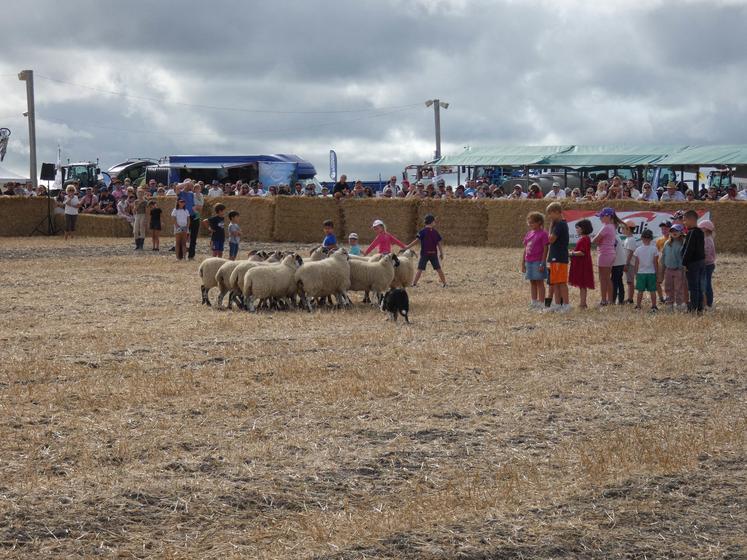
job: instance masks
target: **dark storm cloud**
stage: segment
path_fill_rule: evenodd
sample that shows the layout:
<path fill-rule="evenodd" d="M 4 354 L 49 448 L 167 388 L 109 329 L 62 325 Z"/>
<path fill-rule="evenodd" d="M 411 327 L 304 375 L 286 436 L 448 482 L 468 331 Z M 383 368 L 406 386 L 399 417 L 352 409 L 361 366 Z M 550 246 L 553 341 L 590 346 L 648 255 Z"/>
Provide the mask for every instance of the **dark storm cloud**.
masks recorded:
<path fill-rule="evenodd" d="M 428 159 L 432 152 L 433 116 L 421 103 L 435 95 L 452 103 L 442 116 L 445 147 L 453 151 L 468 145 L 504 143 L 592 143 L 619 142 L 742 143 L 747 105 L 741 99 L 747 76 L 747 40 L 741 30 L 747 14 L 744 2 L 608 2 L 598 5 L 583 2 L 534 0 L 527 2 L 449 1 L 265 2 L 184 0 L 180 2 L 43 1 L 23 2 L 7 1 L 0 31 L 6 39 L 0 67 L 0 118 L 21 113 L 25 104 L 22 87 L 13 74 L 25 67 L 36 69 L 40 161 L 52 159 L 58 139 L 73 158 L 101 158 L 105 165 L 129 156 L 193 152 L 220 153 L 295 152 L 314 161 L 323 172 L 328 148 L 336 147 L 350 175 L 373 178 L 395 172 L 409 163 Z M 24 171 L 23 119 L 11 117 L 16 139 L 4 165 Z M 187 104 L 283 111 L 324 111 L 370 109 L 369 113 L 305 114 L 256 113 L 192 107 Z M 139 97 L 131 98 L 46 80 L 41 76 Z M 417 104 L 405 109 L 382 109 Z"/>

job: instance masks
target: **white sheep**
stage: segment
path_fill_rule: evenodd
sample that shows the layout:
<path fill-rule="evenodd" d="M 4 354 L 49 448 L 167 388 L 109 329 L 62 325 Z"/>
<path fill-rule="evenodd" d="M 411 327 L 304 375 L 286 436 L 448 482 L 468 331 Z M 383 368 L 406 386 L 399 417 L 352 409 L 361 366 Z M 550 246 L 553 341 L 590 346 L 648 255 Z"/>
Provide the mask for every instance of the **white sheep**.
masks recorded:
<path fill-rule="evenodd" d="M 389 289 L 395 277 L 395 268 L 399 266 L 399 260 L 397 256 L 393 254 L 385 254 L 378 261 L 370 262 L 355 260 L 350 261 L 350 273 L 351 281 L 349 290 L 354 291 L 365 291 L 364 303 L 370 302 L 368 295 L 369 292 L 375 292 L 379 304 L 383 293 Z"/>
<path fill-rule="evenodd" d="M 279 262 L 282 259 L 283 253 L 276 251 L 269 256 L 265 261 L 256 261 L 250 260 L 244 261 L 232 271 L 229 279 L 228 286 L 235 298 L 236 297 L 240 297 L 244 289 L 244 278 L 247 271 L 256 266 L 262 266 Z"/>
<path fill-rule="evenodd" d="M 411 249 L 408 249 L 398 254 L 398 256 L 400 263 L 395 269 L 395 275 L 391 285 L 392 288 L 409 288 L 412 284 L 417 268 L 418 260 L 418 256 L 416 252 Z"/>
<path fill-rule="evenodd" d="M 202 304 L 209 306 L 211 306 L 208 295 L 210 289 L 218 286 L 216 279 L 216 273 L 227 260 L 219 257 L 211 257 L 202 261 L 198 268 L 198 272 L 201 283 L 200 289 L 201 289 Z"/>
<path fill-rule="evenodd" d="M 231 290 L 230 278 L 233 271 L 244 262 L 263 262 L 268 256 L 267 252 L 252 250 L 249 254 L 248 259 L 241 261 L 227 261 L 220 267 L 216 273 L 216 283 L 219 289 L 219 294 L 217 300 L 218 305 L 222 308 L 224 296 L 230 292 L 228 306 L 230 308 L 232 303 L 240 305 L 238 298 L 239 294 Z"/>
<path fill-rule="evenodd" d="M 350 269 L 349 256 L 344 249 L 337 249 L 328 258 L 318 261 L 305 263 L 296 271 L 295 276 L 297 287 L 301 300 L 301 304 L 311 312 L 312 310 L 309 298 L 326 298 L 333 295 L 337 298 L 338 304 L 349 305 L 350 301 L 346 293 L 350 286 Z"/>
<path fill-rule="evenodd" d="M 254 304 L 255 297 L 261 301 L 267 301 L 273 298 L 281 299 L 294 298 L 297 290 L 295 274 L 304 261 L 298 256 L 291 253 L 284 257 L 281 262 L 252 268 L 245 273 L 243 295 L 245 309 L 252 312 L 256 311 Z"/>
<path fill-rule="evenodd" d="M 321 245 L 316 247 L 310 251 L 310 256 L 308 260 L 313 262 L 322 260 L 329 255 L 329 249 Z"/>

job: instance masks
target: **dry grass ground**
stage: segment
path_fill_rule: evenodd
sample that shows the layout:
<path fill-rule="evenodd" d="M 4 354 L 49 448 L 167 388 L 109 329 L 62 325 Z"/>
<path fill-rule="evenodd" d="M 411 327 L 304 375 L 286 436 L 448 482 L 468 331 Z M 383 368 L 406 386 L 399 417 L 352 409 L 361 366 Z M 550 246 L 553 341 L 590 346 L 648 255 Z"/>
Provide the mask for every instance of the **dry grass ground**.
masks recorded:
<path fill-rule="evenodd" d="M 447 248 L 448 290 L 438 288 L 433 273 L 411 294 L 413 326 L 386 322 L 382 313 L 360 305 L 348 312 L 243 313 L 210 311 L 200 306 L 195 263 L 177 263 L 170 253 L 132 255 L 130 241 L 36 239 L 4 239 L 0 247 L 0 447 L 0 556 L 18 558 L 80 557 L 237 558 L 747 558 L 747 418 L 745 256 L 720 255 L 716 279 L 718 310 L 697 320 L 681 314 L 652 316 L 614 308 L 547 317 L 526 310 L 527 288 L 516 270 L 517 250 Z"/>

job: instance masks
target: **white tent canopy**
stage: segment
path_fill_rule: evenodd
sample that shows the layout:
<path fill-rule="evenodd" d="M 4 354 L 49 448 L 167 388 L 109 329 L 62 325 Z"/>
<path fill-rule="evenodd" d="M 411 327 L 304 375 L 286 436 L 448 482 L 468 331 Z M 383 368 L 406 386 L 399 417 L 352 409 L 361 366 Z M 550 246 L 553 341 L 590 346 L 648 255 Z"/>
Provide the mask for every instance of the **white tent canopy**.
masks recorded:
<path fill-rule="evenodd" d="M 29 180 L 28 178 L 16 174 L 0 166 L 0 185 L 9 182 L 25 182 Z"/>

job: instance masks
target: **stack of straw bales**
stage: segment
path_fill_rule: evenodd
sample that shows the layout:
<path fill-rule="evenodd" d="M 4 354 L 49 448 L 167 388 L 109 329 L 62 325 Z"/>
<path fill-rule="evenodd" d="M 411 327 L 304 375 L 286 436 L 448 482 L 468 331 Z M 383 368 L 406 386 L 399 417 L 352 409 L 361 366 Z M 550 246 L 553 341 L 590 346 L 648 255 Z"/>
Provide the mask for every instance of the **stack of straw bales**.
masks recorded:
<path fill-rule="evenodd" d="M 48 208 L 47 198 L 8 196 L 0 196 L 0 236 L 24 236 L 31 235 L 35 228 L 42 220 L 46 220 Z M 47 226 L 46 222 L 39 228 L 46 232 Z M 51 203 L 51 211 L 54 212 L 55 204 L 53 199 Z"/>
<path fill-rule="evenodd" d="M 273 238 L 277 241 L 298 242 L 308 243 L 322 241 L 322 223 L 329 218 L 334 222 L 337 235 L 342 236 L 345 230 L 341 204 L 333 198 L 310 198 L 299 196 L 278 196 L 275 201 L 276 206 Z"/>
<path fill-rule="evenodd" d="M 79 214 L 76 224 L 76 235 L 83 237 L 112 237 L 116 238 L 125 237 L 132 237 L 133 233 L 132 227 L 125 219 L 116 216 L 89 214 Z M 59 214 L 55 215 L 57 228 L 60 232 L 64 230 L 65 223 L 63 214 Z"/>
<path fill-rule="evenodd" d="M 430 214 L 436 216 L 436 227 L 446 243 L 458 245 L 483 246 L 486 241 L 486 231 L 488 223 L 488 217 L 484 201 L 474 200 L 442 200 L 424 199 L 418 203 L 418 219 L 416 227 L 422 228 L 425 215 Z"/>
<path fill-rule="evenodd" d="M 275 199 L 270 197 L 243 197 L 231 196 L 206 199 L 205 206 L 203 212 L 205 218 L 213 215 L 214 206 L 218 203 L 224 204 L 226 208 L 225 215 L 227 229 L 228 217 L 228 212 L 236 210 L 239 214 L 238 222 L 242 232 L 242 240 L 251 241 L 272 241 L 275 218 Z M 208 231 L 203 225 L 203 233 Z"/>
<path fill-rule="evenodd" d="M 438 228 L 448 244 L 479 246 L 520 247 L 526 228 L 526 215 L 532 211 L 545 212 L 549 200 L 492 200 L 482 201 L 466 200 L 350 199 L 339 201 L 329 198 L 314 198 L 282 196 L 275 198 L 227 197 L 206 200 L 202 218 L 211 216 L 216 203 L 223 202 L 228 210 L 239 210 L 244 240 L 261 241 L 318 242 L 322 237 L 322 222 L 327 219 L 334 220 L 336 233 L 341 240 L 352 231 L 357 232 L 364 245 L 373 239 L 371 224 L 374 219 L 383 219 L 391 233 L 408 243 L 422 226 L 424 216 L 430 213 L 436 215 Z M 673 214 L 678 210 L 692 209 L 709 211 L 717 231 L 717 247 L 720 252 L 747 253 L 747 202 L 649 203 L 625 200 L 583 203 L 561 202 L 564 209 L 597 211 L 608 205 L 619 211 L 655 211 Z M 0 236 L 29 236 L 47 216 L 47 198 L 4 197 L 0 198 Z M 77 233 L 82 236 L 127 237 L 133 235 L 130 225 L 120 217 L 81 214 L 78 220 Z M 171 213 L 175 203 L 175 197 L 162 197 L 157 200 L 162 210 L 162 236 L 173 235 L 173 219 Z M 62 229 L 65 219 L 57 213 L 54 218 L 58 229 Z M 201 234 L 208 234 L 207 228 L 202 225 Z M 47 231 L 45 222 L 40 229 Z"/>
<path fill-rule="evenodd" d="M 375 236 L 371 226 L 375 219 L 381 219 L 385 224 L 389 232 L 406 244 L 414 238 L 416 221 L 417 201 L 411 200 L 376 198 L 364 198 L 362 199 L 349 199 L 342 202 L 342 209 L 344 217 L 345 235 L 354 232 L 358 233 L 361 244 L 370 243 Z"/>

